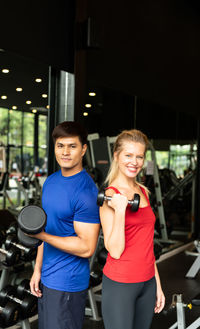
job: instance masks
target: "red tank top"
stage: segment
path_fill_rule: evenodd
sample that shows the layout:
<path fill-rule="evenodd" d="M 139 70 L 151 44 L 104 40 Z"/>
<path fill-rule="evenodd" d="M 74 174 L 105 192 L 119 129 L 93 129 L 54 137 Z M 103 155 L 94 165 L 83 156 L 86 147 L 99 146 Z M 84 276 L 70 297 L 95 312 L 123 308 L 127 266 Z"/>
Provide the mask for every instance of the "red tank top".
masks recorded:
<path fill-rule="evenodd" d="M 152 278 L 155 274 L 155 267 L 154 244 L 153 242 L 154 234 L 155 216 L 152 210 L 147 196 L 145 190 L 141 188 L 142 192 L 145 196 L 148 202 L 148 206 L 141 208 L 139 208 L 137 212 L 131 212 L 129 204 L 127 207 L 125 215 L 125 248 L 120 258 L 116 259 L 112 258 L 108 252 L 108 254 L 105 266 L 104 265 L 103 273 L 109 278 L 115 281 L 126 283 L 130 283 L 143 282 L 148 280 Z M 120 193 L 116 188 L 112 187 L 107 187 L 113 189 L 116 193 Z"/>

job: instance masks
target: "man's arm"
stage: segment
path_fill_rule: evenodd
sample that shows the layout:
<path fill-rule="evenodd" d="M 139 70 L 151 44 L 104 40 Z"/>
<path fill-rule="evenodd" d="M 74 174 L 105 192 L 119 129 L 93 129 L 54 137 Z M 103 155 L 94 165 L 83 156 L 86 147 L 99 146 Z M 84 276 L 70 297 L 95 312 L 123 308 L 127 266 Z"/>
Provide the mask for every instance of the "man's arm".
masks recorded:
<path fill-rule="evenodd" d="M 62 237 L 52 235 L 45 232 L 44 231 L 34 235 L 34 237 L 48 243 L 54 247 L 71 254 L 85 258 L 91 257 L 95 250 L 98 238 L 100 228 L 100 224 L 94 224 L 82 222 L 74 221 L 74 228 L 77 236 Z"/>
<path fill-rule="evenodd" d="M 37 254 L 34 269 L 34 271 L 30 281 L 30 287 L 31 291 L 35 296 L 40 297 L 42 296 L 42 294 L 39 288 L 39 285 L 41 277 L 41 273 L 43 258 L 43 243 L 38 247 Z"/>

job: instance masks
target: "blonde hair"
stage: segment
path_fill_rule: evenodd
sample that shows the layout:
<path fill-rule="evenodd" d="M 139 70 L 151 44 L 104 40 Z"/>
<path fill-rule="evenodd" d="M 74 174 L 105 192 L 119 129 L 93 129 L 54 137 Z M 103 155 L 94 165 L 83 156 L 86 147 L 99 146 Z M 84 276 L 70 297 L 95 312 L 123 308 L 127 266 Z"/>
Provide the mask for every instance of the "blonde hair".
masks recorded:
<path fill-rule="evenodd" d="M 133 130 L 125 130 L 123 131 L 118 135 L 113 147 L 113 156 L 116 152 L 119 156 L 119 153 L 123 150 L 123 146 L 124 142 L 128 141 L 140 143 L 144 145 L 145 147 L 145 155 L 147 150 L 149 143 L 147 136 L 142 132 L 141 131 L 136 129 L 131 129 Z M 106 183 L 109 185 L 111 184 L 113 180 L 117 177 L 118 171 L 118 164 L 114 159 L 114 155 L 112 161 L 112 162 L 105 180 L 105 185 Z M 147 190 L 147 188 L 141 184 L 137 182 L 136 183 L 141 186 Z"/>

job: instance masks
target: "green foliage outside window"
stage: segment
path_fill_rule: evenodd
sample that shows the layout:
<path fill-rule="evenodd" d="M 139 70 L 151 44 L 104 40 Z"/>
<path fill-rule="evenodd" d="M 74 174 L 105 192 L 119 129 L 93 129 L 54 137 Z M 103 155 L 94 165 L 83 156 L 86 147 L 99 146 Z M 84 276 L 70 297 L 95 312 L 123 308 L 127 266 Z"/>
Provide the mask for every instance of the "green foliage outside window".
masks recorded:
<path fill-rule="evenodd" d="M 8 125 L 8 110 L 4 108 L 0 108 L 0 143 L 4 143 L 2 144 L 7 145 L 7 141 Z"/>
<path fill-rule="evenodd" d="M 21 172 L 21 163 L 23 160 L 24 171 L 25 173 L 33 169 L 34 163 L 33 154 L 34 156 L 34 114 L 18 111 L 9 110 L 5 108 L 0 108 L 0 143 L 2 143 L 6 146 L 7 154 L 9 149 L 9 171 L 11 171 L 15 168 Z M 47 132 L 47 117 L 43 115 L 39 115 L 39 131 L 38 138 L 39 150 L 38 148 L 39 158 L 43 158 L 42 165 L 43 165 L 45 161 L 46 156 Z"/>
<path fill-rule="evenodd" d="M 29 146 L 33 147 L 34 145 L 34 114 L 30 113 L 24 113 L 24 121 L 23 126 L 24 124 L 23 135 L 23 145 L 25 146 Z"/>
<path fill-rule="evenodd" d="M 10 112 L 9 110 L 9 144 L 10 144 L 17 145 L 15 146 L 21 145 L 22 141 L 22 112 L 16 111 L 11 110 Z"/>
<path fill-rule="evenodd" d="M 157 164 L 159 169 L 169 168 L 175 172 L 177 177 L 180 178 L 184 176 L 187 171 L 191 169 L 195 169 L 196 165 L 196 144 L 192 144 L 194 145 L 171 145 L 169 151 L 156 151 L 156 156 Z M 151 152 L 147 151 L 146 157 L 146 161 L 151 161 Z"/>

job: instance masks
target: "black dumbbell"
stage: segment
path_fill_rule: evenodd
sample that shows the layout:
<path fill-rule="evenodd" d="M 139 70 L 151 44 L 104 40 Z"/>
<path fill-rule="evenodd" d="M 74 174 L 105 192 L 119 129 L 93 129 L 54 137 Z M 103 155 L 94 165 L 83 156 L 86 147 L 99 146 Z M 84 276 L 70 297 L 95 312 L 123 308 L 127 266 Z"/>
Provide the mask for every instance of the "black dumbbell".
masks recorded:
<path fill-rule="evenodd" d="M 46 217 L 47 217 L 45 212 L 41 207 L 34 205 L 28 205 L 21 210 L 18 216 L 18 227 L 19 225 L 18 234 L 18 238 L 20 242 L 24 245 L 28 247 L 34 247 L 38 246 L 41 242 L 37 239 L 33 237 L 28 236 L 25 234 L 29 234 L 33 235 L 38 233 L 42 231 L 44 228 L 46 224 Z"/>
<path fill-rule="evenodd" d="M 98 264 L 105 266 L 103 265 L 105 265 L 108 253 L 108 252 L 104 246 L 98 253 L 97 256 Z"/>
<path fill-rule="evenodd" d="M 13 234 L 17 234 L 17 230 L 18 226 L 17 221 L 11 223 L 6 231 L 6 235 Z"/>
<path fill-rule="evenodd" d="M 28 295 L 32 295 L 32 294 L 30 290 L 30 281 L 27 279 L 25 279 L 21 281 L 20 284 L 16 286 L 16 290 L 17 296 L 21 297 L 19 298 L 24 298 L 28 293 Z"/>
<path fill-rule="evenodd" d="M 140 201 L 140 195 L 136 193 L 135 192 L 134 197 L 132 200 L 128 200 L 128 204 L 131 206 L 131 210 L 132 212 L 136 212 L 138 210 Z M 97 198 L 97 204 L 98 206 L 102 206 L 105 200 L 109 201 L 110 200 L 113 198 L 110 196 L 106 196 L 105 194 L 105 190 L 103 189 L 99 191 Z"/>
<path fill-rule="evenodd" d="M 35 249 L 24 246 L 18 243 L 17 242 L 17 237 L 14 235 L 8 235 L 4 243 L 6 249 L 8 250 L 13 246 L 19 249 L 23 252 L 23 259 L 26 260 L 32 260 L 34 259 L 36 255 L 36 251 Z"/>
<path fill-rule="evenodd" d="M 13 247 L 8 250 L 6 250 L 2 248 L 0 248 L 0 253 L 4 255 L 5 255 L 5 259 L 4 262 L 7 266 L 11 266 L 15 264 L 19 261 L 21 254 L 20 250 L 17 249 Z"/>
<path fill-rule="evenodd" d="M 99 285 L 102 281 L 102 273 L 98 273 L 93 271 L 90 273 L 90 278 L 89 285 L 90 289 L 92 287 L 95 287 Z"/>
<path fill-rule="evenodd" d="M 5 239 L 6 236 L 5 231 L 1 230 L 0 233 L 0 239 L 1 243 L 3 243 Z"/>
<path fill-rule="evenodd" d="M 10 302 L 8 302 L 4 307 L 0 306 L 0 326 L 3 328 L 9 327 L 14 325 L 18 322 L 19 318 L 20 310 L 19 312 L 19 307 L 17 304 Z"/>
<path fill-rule="evenodd" d="M 30 317 L 36 314 L 37 312 L 37 297 L 33 296 L 26 296 L 22 299 L 17 298 L 16 293 L 16 289 L 14 286 L 8 285 L 0 291 L 0 304 L 3 306 L 5 306 L 8 301 L 14 302 L 15 303 L 20 306 L 20 308 L 21 318 L 25 319 Z"/>

